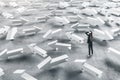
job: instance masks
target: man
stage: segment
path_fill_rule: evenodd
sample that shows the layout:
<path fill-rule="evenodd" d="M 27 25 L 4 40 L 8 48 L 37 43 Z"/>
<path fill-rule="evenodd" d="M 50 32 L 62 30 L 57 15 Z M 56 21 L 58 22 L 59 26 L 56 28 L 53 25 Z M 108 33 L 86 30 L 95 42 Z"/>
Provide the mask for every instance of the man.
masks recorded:
<path fill-rule="evenodd" d="M 86 34 L 88 37 L 87 41 L 88 45 L 89 53 L 88 57 L 93 55 L 93 36 L 92 31 L 88 31 L 90 32 L 86 32 Z"/>

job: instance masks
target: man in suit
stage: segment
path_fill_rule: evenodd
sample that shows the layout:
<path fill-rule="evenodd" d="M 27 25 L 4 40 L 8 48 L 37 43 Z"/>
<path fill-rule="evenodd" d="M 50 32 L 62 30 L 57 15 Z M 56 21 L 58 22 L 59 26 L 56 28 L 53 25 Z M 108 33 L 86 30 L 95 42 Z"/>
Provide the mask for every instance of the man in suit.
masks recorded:
<path fill-rule="evenodd" d="M 88 45 L 89 53 L 88 57 L 93 55 L 93 36 L 92 31 L 88 31 L 90 32 L 86 32 L 86 34 L 88 37 L 87 41 Z"/>

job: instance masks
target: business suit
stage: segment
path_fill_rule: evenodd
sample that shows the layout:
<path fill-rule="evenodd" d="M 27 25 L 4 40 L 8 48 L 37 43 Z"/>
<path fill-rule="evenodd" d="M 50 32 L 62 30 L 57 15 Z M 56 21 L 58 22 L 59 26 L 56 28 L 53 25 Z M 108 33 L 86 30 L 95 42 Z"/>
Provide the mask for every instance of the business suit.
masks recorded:
<path fill-rule="evenodd" d="M 91 30 L 90 32 L 86 32 L 87 37 L 88 35 L 87 43 L 88 43 L 89 55 L 93 55 L 93 35 Z"/>

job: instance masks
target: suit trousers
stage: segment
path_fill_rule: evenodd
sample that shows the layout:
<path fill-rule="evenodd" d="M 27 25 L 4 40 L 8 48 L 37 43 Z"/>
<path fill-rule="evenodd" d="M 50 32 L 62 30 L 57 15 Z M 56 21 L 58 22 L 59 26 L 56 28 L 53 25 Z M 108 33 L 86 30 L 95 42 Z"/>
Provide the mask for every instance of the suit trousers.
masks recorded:
<path fill-rule="evenodd" d="M 88 43 L 89 55 L 93 55 L 93 44 L 92 43 Z"/>

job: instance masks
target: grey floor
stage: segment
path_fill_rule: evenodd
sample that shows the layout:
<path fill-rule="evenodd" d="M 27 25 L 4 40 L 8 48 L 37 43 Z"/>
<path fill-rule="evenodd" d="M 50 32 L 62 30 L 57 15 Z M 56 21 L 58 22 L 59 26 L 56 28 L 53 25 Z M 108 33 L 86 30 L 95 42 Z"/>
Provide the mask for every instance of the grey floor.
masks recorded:
<path fill-rule="evenodd" d="M 43 41 L 42 36 L 47 30 L 52 29 L 57 29 L 57 27 L 54 27 L 46 22 L 47 23 L 29 23 L 18 27 L 18 32 L 16 36 L 14 41 L 8 41 L 4 39 L 1 39 L 0 42 L 0 51 L 1 51 L 6 48 L 9 50 L 15 49 L 18 48 L 24 48 L 24 56 L 18 57 L 13 59 L 0 61 L 0 67 L 4 69 L 5 75 L 4 74 L 1 78 L 0 76 L 0 80 L 25 80 L 18 75 L 13 74 L 14 71 L 18 69 L 25 69 L 27 73 L 28 73 L 36 78 L 36 79 L 41 80 L 120 80 L 120 64 L 119 59 L 120 61 L 120 56 L 112 57 L 115 54 L 110 54 L 107 52 L 107 48 L 110 47 L 112 47 L 118 50 L 120 50 L 119 47 L 120 49 L 120 37 L 115 38 L 114 40 L 100 43 L 98 42 L 94 42 L 94 54 L 91 58 L 87 58 L 88 52 L 87 43 L 82 44 L 78 45 L 78 44 L 72 46 L 72 50 L 58 51 L 59 52 L 52 51 L 52 49 L 46 45 L 49 42 L 53 40 L 44 40 Z M 39 56 L 35 55 L 31 55 L 31 53 L 27 46 L 28 45 L 32 43 L 37 43 L 38 46 L 48 51 L 48 55 L 52 57 L 55 57 L 63 54 L 67 54 L 69 57 L 69 61 L 65 63 L 58 65 L 53 69 L 46 70 L 41 72 L 38 68 L 37 70 L 37 64 L 41 62 L 41 61 L 45 59 Z M 79 64 L 76 64 L 72 62 L 76 59 L 85 59 L 89 60 L 87 62 L 92 65 L 103 71 L 103 75 L 101 79 L 99 79 L 87 73 L 80 73 L 80 68 Z M 33 26 L 37 26 L 43 28 L 43 31 L 40 33 L 32 36 L 20 37 L 19 36 L 21 29 L 28 28 L 32 27 Z M 38 11 L 33 15 L 28 17 L 24 17 L 30 20 L 30 22 L 34 21 L 34 18 L 38 16 L 46 15 L 51 11 L 47 10 L 42 10 L 42 11 L 38 9 Z M 6 19 L 1 16 L 0 17 L 0 24 L 3 25 L 11 25 L 10 22 L 10 20 Z M 8 8 L 1 8 L 1 11 L 5 11 L 12 12 L 12 9 L 14 13 L 14 8 L 6 7 Z M 57 33 L 55 38 L 58 39 L 63 39 L 64 37 L 64 33 L 60 33 L 59 35 L 59 37 Z M 73 24 L 69 24 L 62 27 L 65 30 L 69 30 L 69 26 Z M 84 33 L 75 33 L 82 36 L 86 39 L 87 38 Z M 18 18 L 22 15 L 16 15 L 15 14 L 16 18 Z M 70 14 L 66 15 L 67 16 Z"/>

